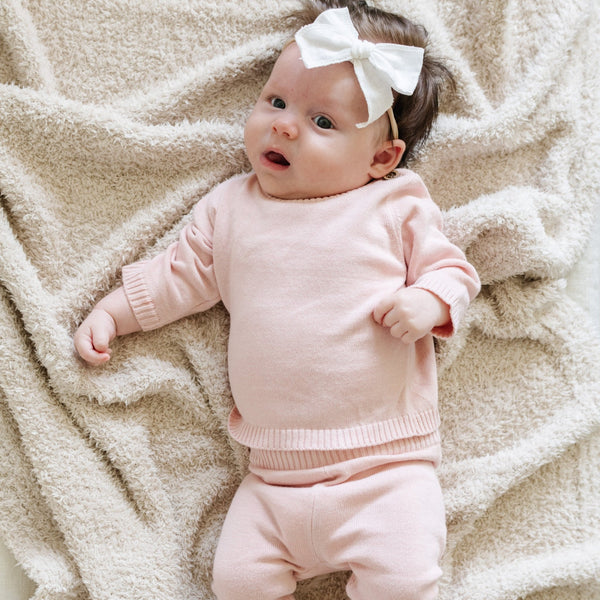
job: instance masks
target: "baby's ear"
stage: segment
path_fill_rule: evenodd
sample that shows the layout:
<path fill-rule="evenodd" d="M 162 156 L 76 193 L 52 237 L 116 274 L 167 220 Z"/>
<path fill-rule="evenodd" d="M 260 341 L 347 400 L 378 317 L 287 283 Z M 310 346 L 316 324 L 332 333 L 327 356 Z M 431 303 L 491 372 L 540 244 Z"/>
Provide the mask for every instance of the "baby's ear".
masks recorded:
<path fill-rule="evenodd" d="M 393 170 L 398 164 L 405 150 L 407 144 L 402 140 L 397 139 L 385 141 L 375 154 L 368 173 L 373 179 L 378 179 L 383 177 Z"/>

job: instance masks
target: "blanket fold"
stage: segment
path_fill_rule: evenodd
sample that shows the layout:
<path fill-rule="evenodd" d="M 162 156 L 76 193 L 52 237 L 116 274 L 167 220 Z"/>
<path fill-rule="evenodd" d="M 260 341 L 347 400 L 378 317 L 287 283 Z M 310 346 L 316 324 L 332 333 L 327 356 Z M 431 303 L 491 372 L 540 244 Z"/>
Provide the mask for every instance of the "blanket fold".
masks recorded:
<path fill-rule="evenodd" d="M 243 125 L 280 49 L 294 32 L 285 16 L 299 5 L 293 0 L 274 3 L 152 0 L 141 5 L 123 0 L 59 1 L 3 0 L 0 11 L 0 535 L 37 588 L 35 600 L 209 600 L 212 559 L 225 511 L 247 467 L 247 452 L 228 437 L 226 423 L 232 400 L 227 379 L 228 316 L 222 304 L 159 330 L 117 339 L 110 363 L 94 370 L 74 355 L 71 335 L 95 302 L 119 284 L 123 265 L 165 249 L 191 217 L 191 207 L 218 183 L 250 168 L 243 149 Z M 598 314 L 594 315 L 571 298 L 568 282 L 591 242 L 600 189 L 600 22 L 595 0 L 472 3 L 464 0 L 382 0 L 373 4 L 405 14 L 428 27 L 434 50 L 448 60 L 456 79 L 456 94 L 447 94 L 431 138 L 412 164 L 444 211 L 446 232 L 477 268 L 484 286 L 454 338 L 437 343 L 444 461 L 440 469 L 450 527 L 440 600 L 592 600 L 600 595 L 600 387 Z M 346 573 L 299 584 L 298 599 L 342 600 Z M 600 284 L 591 277 L 583 283 L 599 298 Z"/>

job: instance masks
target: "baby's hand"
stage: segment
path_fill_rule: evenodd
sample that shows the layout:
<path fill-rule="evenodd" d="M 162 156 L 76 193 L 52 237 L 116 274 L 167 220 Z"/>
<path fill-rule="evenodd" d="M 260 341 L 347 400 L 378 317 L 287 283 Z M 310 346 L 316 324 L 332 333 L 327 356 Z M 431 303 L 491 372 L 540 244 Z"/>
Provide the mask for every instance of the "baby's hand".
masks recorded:
<path fill-rule="evenodd" d="M 74 340 L 75 347 L 80 356 L 87 362 L 96 366 L 105 363 L 110 359 L 111 351 L 109 347 L 110 342 L 117 336 L 117 328 L 113 317 L 106 311 L 100 308 L 94 308 L 75 333 Z"/>
<path fill-rule="evenodd" d="M 450 321 L 449 306 L 432 293 L 424 289 L 407 287 L 400 289 L 381 300 L 373 311 L 373 318 L 379 324 L 390 329 L 391 335 L 400 339 L 407 344 L 413 343 L 428 334 L 436 327 L 444 326 Z"/>

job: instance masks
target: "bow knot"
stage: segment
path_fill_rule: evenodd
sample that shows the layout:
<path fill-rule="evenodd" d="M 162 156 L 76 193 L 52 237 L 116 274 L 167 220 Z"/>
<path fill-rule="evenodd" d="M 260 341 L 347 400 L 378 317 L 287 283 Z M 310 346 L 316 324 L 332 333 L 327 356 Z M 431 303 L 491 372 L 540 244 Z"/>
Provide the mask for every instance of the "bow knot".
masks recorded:
<path fill-rule="evenodd" d="M 352 60 L 360 60 L 369 59 L 371 55 L 375 48 L 375 44 L 371 42 L 364 40 L 358 39 L 353 41 L 351 48 L 351 56 Z"/>
<path fill-rule="evenodd" d="M 350 61 L 353 65 L 358 82 L 366 100 L 369 119 L 365 122 L 356 125 L 363 128 L 375 121 L 393 105 L 392 88 L 401 94 L 412 95 L 418 82 L 423 60 L 423 48 L 386 43 L 375 43 L 359 39 L 359 35 L 352 22 L 348 7 L 336 9 L 329 9 L 320 14 L 314 22 L 301 28 L 295 36 L 304 64 L 308 69 Z"/>

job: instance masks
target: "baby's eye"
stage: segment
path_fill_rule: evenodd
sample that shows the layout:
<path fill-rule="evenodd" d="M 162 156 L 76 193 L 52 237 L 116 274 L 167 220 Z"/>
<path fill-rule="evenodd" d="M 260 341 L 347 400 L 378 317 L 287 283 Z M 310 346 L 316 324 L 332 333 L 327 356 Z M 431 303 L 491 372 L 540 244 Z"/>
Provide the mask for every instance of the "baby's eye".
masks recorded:
<path fill-rule="evenodd" d="M 286 105 L 285 101 L 279 97 L 275 97 L 271 99 L 271 104 L 274 108 L 281 109 L 285 109 Z"/>
<path fill-rule="evenodd" d="M 329 129 L 333 128 L 333 124 L 330 119 L 324 116 L 320 115 L 313 119 L 314 123 L 320 128 L 325 129 Z"/>

